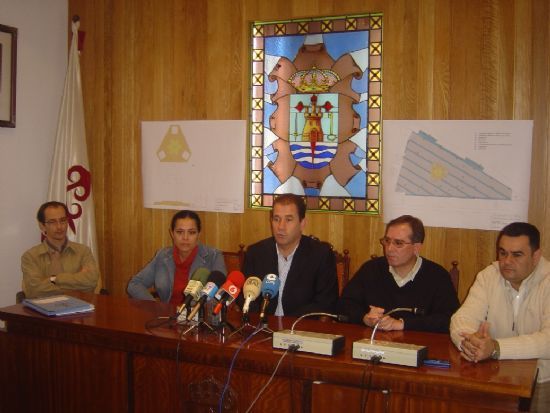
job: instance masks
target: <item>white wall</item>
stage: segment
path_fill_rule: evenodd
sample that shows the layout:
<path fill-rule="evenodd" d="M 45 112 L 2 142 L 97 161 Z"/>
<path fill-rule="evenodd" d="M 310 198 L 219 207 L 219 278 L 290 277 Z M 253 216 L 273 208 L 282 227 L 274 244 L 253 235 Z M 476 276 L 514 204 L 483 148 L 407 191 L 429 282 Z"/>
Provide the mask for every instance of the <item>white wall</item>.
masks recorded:
<path fill-rule="evenodd" d="M 0 128 L 0 307 L 15 304 L 15 293 L 21 289 L 20 258 L 23 252 L 40 241 L 40 235 L 35 217 L 37 209 L 46 199 L 51 160 L 67 62 L 69 24 L 67 0 L 0 0 L 0 24 L 18 28 L 17 55 L 16 128 Z"/>

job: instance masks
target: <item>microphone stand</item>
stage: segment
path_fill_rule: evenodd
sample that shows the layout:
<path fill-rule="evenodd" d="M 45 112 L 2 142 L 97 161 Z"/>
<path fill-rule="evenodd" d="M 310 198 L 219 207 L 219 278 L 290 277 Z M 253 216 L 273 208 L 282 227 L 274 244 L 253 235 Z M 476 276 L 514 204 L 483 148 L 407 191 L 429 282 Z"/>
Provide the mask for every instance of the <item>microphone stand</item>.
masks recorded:
<path fill-rule="evenodd" d="M 247 313 L 243 313 L 241 326 L 230 334 L 229 337 L 230 337 L 238 333 L 242 335 L 244 334 L 244 330 L 248 328 L 249 329 L 255 330 L 257 328 L 250 324 L 250 320 L 248 312 Z"/>
<path fill-rule="evenodd" d="M 194 323 L 190 320 L 185 320 L 189 323 L 192 323 L 192 324 L 189 328 L 182 333 L 182 335 L 185 335 L 191 331 L 196 328 L 198 332 L 201 326 L 205 326 L 209 331 L 209 332 L 213 332 L 215 331 L 213 327 L 205 321 L 204 312 L 205 314 L 204 306 L 201 306 L 198 311 L 198 321 Z"/>
<path fill-rule="evenodd" d="M 177 307 L 176 315 L 175 317 L 177 326 L 178 325 L 188 324 L 187 315 L 188 314 L 186 306 L 183 303 Z"/>
<path fill-rule="evenodd" d="M 220 315 L 221 313 L 221 317 L 220 324 L 217 326 L 220 331 L 221 329 L 221 333 L 225 338 L 226 333 L 226 329 L 229 329 L 233 333 L 236 329 L 232 324 L 227 321 L 227 308 L 228 308 L 225 300 L 222 300 L 221 303 L 222 305 Z"/>
<path fill-rule="evenodd" d="M 273 330 L 271 330 L 268 326 L 267 316 L 265 313 L 264 316 L 260 318 L 259 327 L 259 332 L 264 332 L 271 335 L 273 334 Z"/>

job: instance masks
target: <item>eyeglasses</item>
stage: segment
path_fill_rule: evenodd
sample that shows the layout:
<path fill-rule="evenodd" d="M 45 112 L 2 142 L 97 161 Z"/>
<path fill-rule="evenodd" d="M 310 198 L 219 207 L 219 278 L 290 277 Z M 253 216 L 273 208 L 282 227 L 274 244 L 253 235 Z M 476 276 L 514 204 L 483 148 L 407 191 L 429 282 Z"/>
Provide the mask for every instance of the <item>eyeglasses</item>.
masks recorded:
<path fill-rule="evenodd" d="M 414 242 L 408 242 L 398 239 L 393 239 L 388 237 L 384 237 L 379 240 L 381 245 L 385 247 L 389 247 L 392 243 L 396 248 L 403 248 L 405 245 L 410 244 L 414 244 Z"/>
<path fill-rule="evenodd" d="M 48 225 L 52 226 L 58 224 L 62 225 L 66 225 L 68 223 L 68 219 L 65 217 L 57 220 L 53 219 L 45 221 L 45 224 Z"/>

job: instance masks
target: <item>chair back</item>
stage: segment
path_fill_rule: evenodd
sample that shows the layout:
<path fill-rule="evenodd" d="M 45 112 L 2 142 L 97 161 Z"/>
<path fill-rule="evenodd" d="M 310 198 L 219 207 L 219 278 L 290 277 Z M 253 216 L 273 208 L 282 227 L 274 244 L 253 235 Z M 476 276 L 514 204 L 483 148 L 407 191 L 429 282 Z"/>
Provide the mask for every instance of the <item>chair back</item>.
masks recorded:
<path fill-rule="evenodd" d="M 244 249 L 244 244 L 239 244 L 239 249 L 237 252 L 227 251 L 223 251 L 223 254 L 227 272 L 228 274 L 232 271 L 241 271 L 244 261 L 245 250 Z"/>
<path fill-rule="evenodd" d="M 349 280 L 350 268 L 350 258 L 348 249 L 344 249 L 343 253 L 340 253 L 334 249 L 333 245 L 326 241 L 322 241 L 314 235 L 309 235 L 310 238 L 328 245 L 333 252 L 335 256 L 336 264 L 336 269 L 338 281 L 339 294 L 340 296 L 345 286 Z"/>
<path fill-rule="evenodd" d="M 16 294 L 16 304 L 18 304 L 22 302 L 26 297 L 24 291 L 18 291 Z"/>
<path fill-rule="evenodd" d="M 350 258 L 348 249 L 344 249 L 342 254 L 334 250 L 334 252 L 336 259 L 336 268 L 338 280 L 339 291 L 339 295 L 341 295 L 344 287 L 348 283 L 350 274 Z"/>
<path fill-rule="evenodd" d="M 449 273 L 451 280 L 456 292 L 458 293 L 459 281 L 459 275 L 460 275 L 458 267 L 458 261 L 454 260 L 453 262 L 452 260 L 452 266 L 450 270 L 449 269 Z"/>

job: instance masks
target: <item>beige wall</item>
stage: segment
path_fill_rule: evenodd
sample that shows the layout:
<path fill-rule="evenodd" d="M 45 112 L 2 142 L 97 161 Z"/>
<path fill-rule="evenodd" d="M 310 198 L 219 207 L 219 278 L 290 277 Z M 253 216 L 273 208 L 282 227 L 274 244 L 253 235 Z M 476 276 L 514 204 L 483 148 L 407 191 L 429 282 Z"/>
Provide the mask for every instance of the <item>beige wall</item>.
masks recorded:
<path fill-rule="evenodd" d="M 0 308 L 14 304 L 16 292 L 21 290 L 22 276 L 20 258 L 24 251 L 40 242 L 40 231 L 35 218 L 37 209 L 46 199 L 52 154 L 67 62 L 67 14 L 68 6 L 66 0 L 0 0 L 0 24 L 18 28 L 16 103 L 16 128 L 0 128 L 0 261 L 2 268 L 0 279 Z"/>
<path fill-rule="evenodd" d="M 88 139 L 95 192 L 100 261 L 107 287 L 115 294 L 123 294 L 128 278 L 145 264 L 159 247 L 169 243 L 167 228 L 173 211 L 143 209 L 141 200 L 140 141 L 139 120 L 204 119 L 248 119 L 249 28 L 249 22 L 316 16 L 374 12 L 384 13 L 383 113 L 385 119 L 535 119 L 531 189 L 530 220 L 544 232 L 550 230 L 550 218 L 546 212 L 548 169 L 547 139 L 549 130 L 550 11 L 547 0 L 307 0 L 171 0 L 69 0 L 69 15 L 81 15 L 81 29 L 86 31 L 86 43 L 81 59 Z M 423 254 L 447 267 L 456 259 L 460 262 L 461 277 L 460 298 L 464 297 L 476 273 L 494 258 L 496 232 L 489 231 L 428 228 Z M 330 242 L 339 250 L 350 249 L 353 271 L 373 253 L 382 253 L 377 241 L 384 230 L 380 217 L 353 216 L 338 214 L 309 214 L 306 231 Z M 268 212 L 246 210 L 244 214 L 201 213 L 204 222 L 203 241 L 225 250 L 236 250 L 239 243 L 249 244 L 269 234 Z M 548 236 L 543 239 L 546 256 L 550 251 Z"/>

